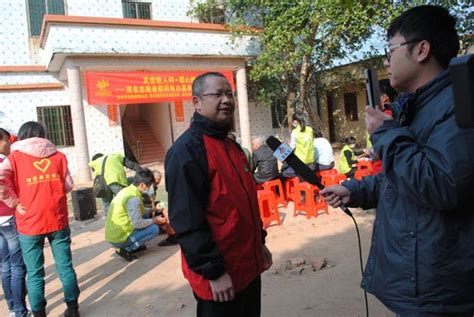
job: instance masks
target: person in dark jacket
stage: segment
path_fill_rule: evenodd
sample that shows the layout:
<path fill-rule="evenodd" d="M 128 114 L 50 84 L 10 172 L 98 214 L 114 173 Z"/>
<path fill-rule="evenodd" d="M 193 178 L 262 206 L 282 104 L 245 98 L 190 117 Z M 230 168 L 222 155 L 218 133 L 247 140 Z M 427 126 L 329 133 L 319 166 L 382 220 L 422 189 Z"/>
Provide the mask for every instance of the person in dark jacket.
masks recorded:
<path fill-rule="evenodd" d="M 264 244 L 265 233 L 262 229 L 256 194 L 256 186 L 247 160 L 239 145 L 227 137 L 232 123 L 235 106 L 234 96 L 229 83 L 221 73 L 205 73 L 195 79 L 192 86 L 194 113 L 190 128 L 180 136 L 167 153 L 165 161 L 166 188 L 168 193 L 170 223 L 176 232 L 176 236 L 182 252 L 182 267 L 184 275 L 190 284 L 197 302 L 197 316 L 260 316 L 261 273 L 272 265 L 271 253 Z"/>
<path fill-rule="evenodd" d="M 253 164 L 254 178 L 257 184 L 260 184 L 265 182 L 271 180 L 278 178 L 279 176 L 277 159 L 273 156 L 273 152 L 264 142 L 264 138 L 260 137 L 255 137 L 252 141 L 252 149 L 253 153 L 252 158 Z"/>
<path fill-rule="evenodd" d="M 375 151 L 383 162 L 383 172 L 375 176 L 368 176 L 359 181 L 352 180 L 341 185 L 327 188 L 321 192 L 334 208 L 343 202 L 352 207 L 377 208 L 371 248 L 361 286 L 374 295 L 399 316 L 472 316 L 474 312 L 474 214 L 472 204 L 474 182 L 474 129 L 460 129 L 455 122 L 452 87 L 447 67 L 451 58 L 455 57 L 459 48 L 459 42 L 455 27 L 455 20 L 446 9 L 438 6 L 419 6 L 405 12 L 391 23 L 388 32 L 389 45 L 385 63 L 392 87 L 404 93 L 392 106 L 394 119 L 377 109 L 366 107 L 366 123 Z"/>

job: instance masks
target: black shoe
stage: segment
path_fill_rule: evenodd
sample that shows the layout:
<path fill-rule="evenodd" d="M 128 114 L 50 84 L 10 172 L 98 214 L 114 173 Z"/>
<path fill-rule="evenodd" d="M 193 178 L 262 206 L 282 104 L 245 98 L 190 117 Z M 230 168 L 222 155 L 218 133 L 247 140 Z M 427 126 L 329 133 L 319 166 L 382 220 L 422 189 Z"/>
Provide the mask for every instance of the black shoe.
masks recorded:
<path fill-rule="evenodd" d="M 64 313 L 64 317 L 80 317 L 79 308 L 77 300 L 72 301 L 66 302 L 67 306 L 67 308 Z"/>
<path fill-rule="evenodd" d="M 124 259 L 129 262 L 133 261 L 133 260 L 137 259 L 136 255 L 135 255 L 130 252 L 129 252 L 122 248 L 119 249 L 115 251 L 116 253 L 117 254 Z"/>
<path fill-rule="evenodd" d="M 33 316 L 36 317 L 45 317 L 47 316 L 45 310 L 41 311 L 32 311 Z"/>
<path fill-rule="evenodd" d="M 162 247 L 165 246 L 169 246 L 176 245 L 178 244 L 177 240 L 175 236 L 168 236 L 167 238 L 163 240 L 158 243 L 158 246 Z"/>
<path fill-rule="evenodd" d="M 132 255 L 133 254 L 145 251 L 146 249 L 147 251 L 147 249 L 146 245 L 142 245 L 140 246 L 136 249 L 131 251 Z"/>

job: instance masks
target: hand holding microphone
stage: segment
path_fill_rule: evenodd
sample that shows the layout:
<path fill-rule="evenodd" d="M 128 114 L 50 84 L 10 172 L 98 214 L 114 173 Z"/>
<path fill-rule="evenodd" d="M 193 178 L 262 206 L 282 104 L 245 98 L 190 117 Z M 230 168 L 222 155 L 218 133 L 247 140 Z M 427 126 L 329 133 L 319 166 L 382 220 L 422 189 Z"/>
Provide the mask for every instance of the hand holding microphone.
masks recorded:
<path fill-rule="evenodd" d="M 328 187 L 324 188 L 321 192 L 321 194 L 326 201 L 329 205 L 335 208 L 339 207 L 343 204 L 345 204 L 349 201 L 350 195 L 350 194 L 349 190 L 345 187 L 341 185 L 335 185 Z"/>

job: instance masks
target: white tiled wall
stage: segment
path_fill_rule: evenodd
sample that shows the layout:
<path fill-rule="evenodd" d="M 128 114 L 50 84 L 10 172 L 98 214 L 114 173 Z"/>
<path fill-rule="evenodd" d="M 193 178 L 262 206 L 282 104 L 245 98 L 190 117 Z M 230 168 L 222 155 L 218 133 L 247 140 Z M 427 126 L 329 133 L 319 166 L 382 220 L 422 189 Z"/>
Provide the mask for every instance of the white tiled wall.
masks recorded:
<path fill-rule="evenodd" d="M 13 1 L 9 0 L 0 0 L 0 66 L 5 65 L 23 65 L 31 63 L 30 58 L 28 38 L 29 38 L 26 10 L 26 1 L 18 0 Z"/>
<path fill-rule="evenodd" d="M 67 7 L 66 12 L 67 15 L 80 16 L 103 17 L 123 18 L 122 5 L 122 0 L 102 0 L 98 1 L 84 0 L 66 0 Z"/>

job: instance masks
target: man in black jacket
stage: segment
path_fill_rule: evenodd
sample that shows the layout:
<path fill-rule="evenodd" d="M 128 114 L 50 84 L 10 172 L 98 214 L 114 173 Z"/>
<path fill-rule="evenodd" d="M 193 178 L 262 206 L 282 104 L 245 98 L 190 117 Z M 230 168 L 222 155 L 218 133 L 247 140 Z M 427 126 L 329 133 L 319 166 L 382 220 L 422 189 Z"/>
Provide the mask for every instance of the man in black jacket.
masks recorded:
<path fill-rule="evenodd" d="M 252 141 L 252 149 L 253 153 L 252 157 L 254 174 L 254 178 L 257 184 L 260 184 L 265 182 L 271 180 L 278 178 L 278 166 L 277 159 L 273 156 L 273 152 L 267 145 L 263 143 L 263 137 L 255 137 Z"/>
<path fill-rule="evenodd" d="M 264 244 L 265 233 L 262 229 L 256 194 L 256 186 L 247 160 L 239 145 L 227 137 L 232 125 L 235 103 L 233 93 L 227 80 L 221 73 L 206 73 L 197 77 L 193 83 L 192 89 L 195 112 L 189 129 L 179 137 L 167 153 L 165 163 L 166 188 L 168 193 L 170 223 L 174 230 L 182 252 L 182 266 L 184 275 L 190 284 L 197 302 L 197 316 L 230 316 L 255 317 L 260 315 L 261 289 L 260 274 L 272 265 L 271 253 Z"/>

